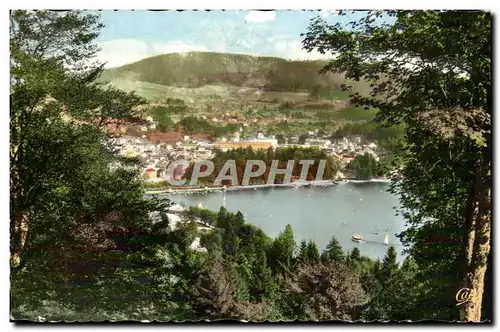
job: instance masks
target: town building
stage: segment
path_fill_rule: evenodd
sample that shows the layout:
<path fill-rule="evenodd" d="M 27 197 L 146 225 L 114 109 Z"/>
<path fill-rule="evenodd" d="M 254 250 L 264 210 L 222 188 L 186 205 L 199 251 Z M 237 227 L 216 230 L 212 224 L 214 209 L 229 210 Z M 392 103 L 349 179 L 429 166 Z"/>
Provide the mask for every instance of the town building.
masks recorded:
<path fill-rule="evenodd" d="M 327 148 L 331 143 L 331 141 L 326 139 L 314 138 L 307 138 L 305 141 L 305 145 L 308 146 L 315 146 L 321 148 Z"/>
<path fill-rule="evenodd" d="M 245 148 L 251 147 L 253 149 L 267 149 L 271 147 L 276 148 L 278 144 L 276 139 L 253 139 L 251 140 L 247 140 L 229 141 L 225 140 L 215 141 L 213 144 L 214 147 L 225 151 L 232 149 Z"/>

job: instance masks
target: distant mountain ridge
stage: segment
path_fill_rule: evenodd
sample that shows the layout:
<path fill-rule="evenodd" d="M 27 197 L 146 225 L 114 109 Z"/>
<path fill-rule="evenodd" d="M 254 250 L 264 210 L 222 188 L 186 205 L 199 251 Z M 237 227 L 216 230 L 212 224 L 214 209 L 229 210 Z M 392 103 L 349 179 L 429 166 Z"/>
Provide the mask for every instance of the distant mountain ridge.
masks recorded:
<path fill-rule="evenodd" d="M 319 72 L 327 63 L 327 61 L 293 61 L 275 57 L 256 56 L 241 54 L 202 52 L 191 52 L 183 54 L 176 53 L 160 55 L 146 58 L 117 68 L 106 69 L 100 79 L 105 81 L 126 80 L 130 82 L 136 81 L 175 87 L 194 88 L 206 85 L 225 85 L 268 89 L 266 90 L 286 91 L 311 90 L 317 87 L 340 89 L 340 85 L 345 81 L 341 75 L 329 73 L 322 76 Z"/>

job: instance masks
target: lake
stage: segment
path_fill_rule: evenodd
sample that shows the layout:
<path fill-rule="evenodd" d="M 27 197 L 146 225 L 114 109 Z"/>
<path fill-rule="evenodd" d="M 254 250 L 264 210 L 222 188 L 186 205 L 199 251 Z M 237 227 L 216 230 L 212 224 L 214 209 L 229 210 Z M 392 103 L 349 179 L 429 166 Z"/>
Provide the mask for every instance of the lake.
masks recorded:
<path fill-rule="evenodd" d="M 357 183 L 348 182 L 326 187 L 274 188 L 182 195 L 165 195 L 174 202 L 187 205 L 197 206 L 201 203 L 203 207 L 217 211 L 224 205 L 231 212 L 241 211 L 245 217 L 246 222 L 259 226 L 267 234 L 272 237 L 277 236 L 284 229 L 286 224 L 290 224 L 293 228 L 297 244 L 303 239 L 307 240 L 312 239 L 316 242 L 321 252 L 334 234 L 347 252 L 355 247 L 359 248 L 362 254 L 370 257 L 383 259 L 388 247 L 383 243 L 385 234 L 388 234 L 389 244 L 395 246 L 399 255 L 399 261 L 402 257 L 401 252 L 403 248 L 399 240 L 395 235 L 404 230 L 405 224 L 404 219 L 400 216 L 396 216 L 395 208 L 398 204 L 398 197 L 387 192 L 390 184 L 377 182 Z M 362 236 L 364 241 L 360 243 L 350 241 L 353 234 Z"/>

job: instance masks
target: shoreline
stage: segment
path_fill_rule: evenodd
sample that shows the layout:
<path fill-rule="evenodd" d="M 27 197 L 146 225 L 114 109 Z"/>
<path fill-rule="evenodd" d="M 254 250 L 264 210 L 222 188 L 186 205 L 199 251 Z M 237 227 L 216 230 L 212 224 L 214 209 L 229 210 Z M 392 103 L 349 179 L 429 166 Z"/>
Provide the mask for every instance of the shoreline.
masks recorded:
<path fill-rule="evenodd" d="M 176 195 L 198 193 L 205 193 L 231 191 L 252 190 L 275 188 L 288 188 L 311 187 L 327 187 L 345 183 L 390 183 L 392 179 L 380 178 L 365 180 L 352 179 L 348 178 L 344 178 L 338 180 L 298 181 L 285 184 L 263 184 L 242 186 L 220 187 L 191 188 L 179 189 L 168 188 L 156 190 L 146 190 L 145 195 L 156 195 L 161 194 Z"/>

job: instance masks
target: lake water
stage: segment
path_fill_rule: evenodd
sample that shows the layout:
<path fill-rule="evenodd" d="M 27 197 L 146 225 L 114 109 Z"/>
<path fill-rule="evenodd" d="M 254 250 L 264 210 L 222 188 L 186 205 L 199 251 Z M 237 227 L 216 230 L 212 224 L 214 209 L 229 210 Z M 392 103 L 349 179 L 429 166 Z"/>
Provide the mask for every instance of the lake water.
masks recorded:
<path fill-rule="evenodd" d="M 358 246 L 362 254 L 370 257 L 383 259 L 388 247 L 383 243 L 385 234 L 388 234 L 389 244 L 395 246 L 401 259 L 401 252 L 403 248 L 399 240 L 395 235 L 404 230 L 404 219 L 400 216 L 396 216 L 395 208 L 398 204 L 398 197 L 387 192 L 389 183 L 353 183 L 349 182 L 327 187 L 279 188 L 273 188 L 254 190 L 247 190 L 185 195 L 166 196 L 176 203 L 194 206 L 201 204 L 208 209 L 218 211 L 223 204 L 231 212 L 241 211 L 245 217 L 246 222 L 259 226 L 267 234 L 272 237 L 277 236 L 284 229 L 286 224 L 290 224 L 293 228 L 297 244 L 303 239 L 307 240 L 314 239 L 321 252 L 334 234 L 346 251 Z M 350 240 L 353 234 L 362 236 L 365 241 L 358 243 Z"/>

